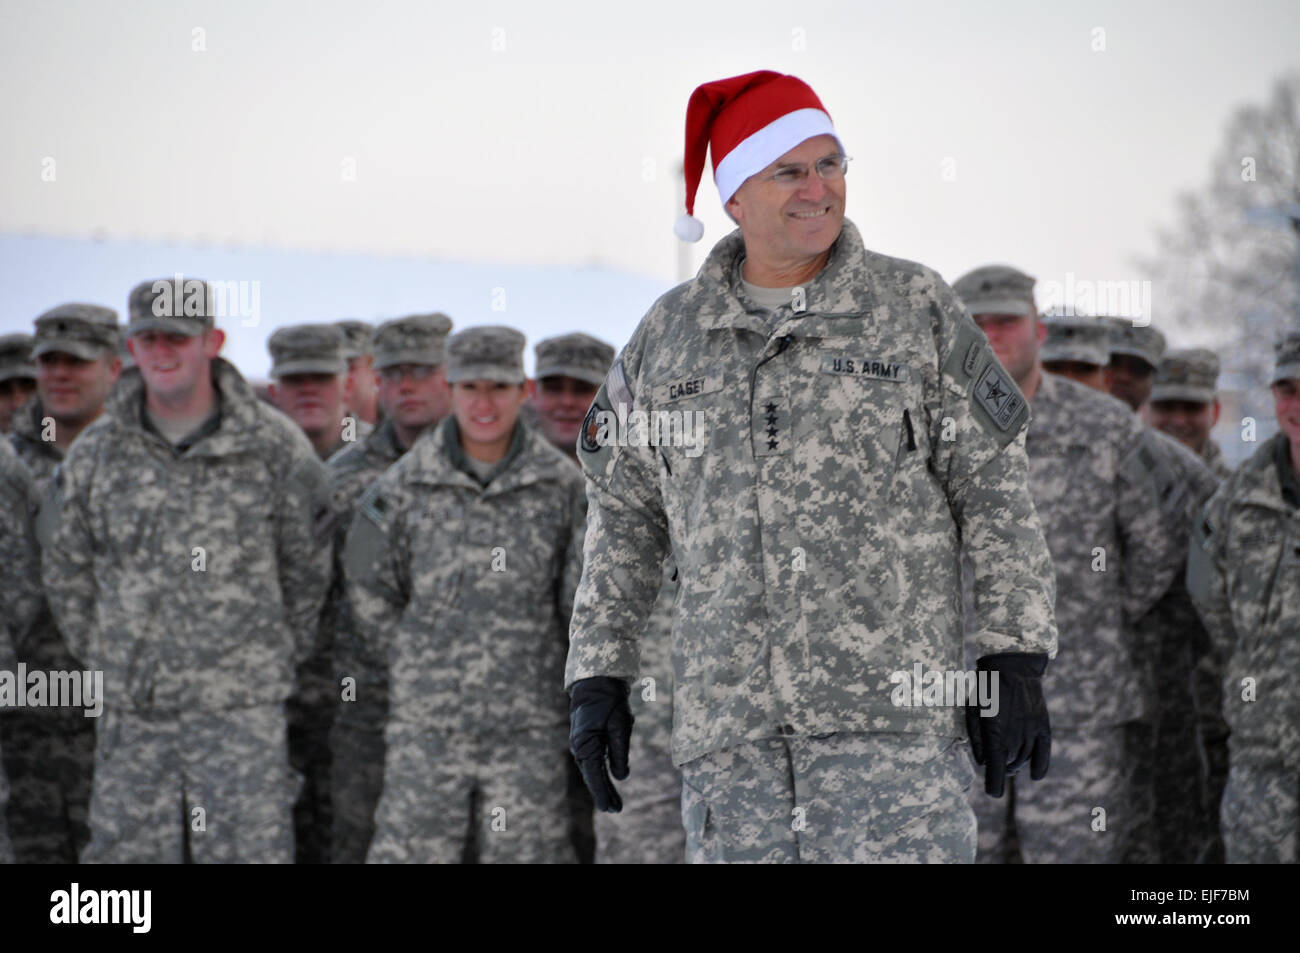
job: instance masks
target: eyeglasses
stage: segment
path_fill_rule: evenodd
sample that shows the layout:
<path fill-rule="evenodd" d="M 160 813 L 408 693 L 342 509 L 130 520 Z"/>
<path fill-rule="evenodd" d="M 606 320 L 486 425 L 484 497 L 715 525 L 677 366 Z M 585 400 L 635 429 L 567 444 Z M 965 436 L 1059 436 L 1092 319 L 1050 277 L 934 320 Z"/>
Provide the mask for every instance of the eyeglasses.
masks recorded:
<path fill-rule="evenodd" d="M 771 181 L 784 188 L 795 189 L 805 186 L 809 176 L 809 167 L 805 164 L 793 164 L 780 167 L 762 181 Z M 820 158 L 814 165 L 818 175 L 823 181 L 832 182 L 841 180 L 846 173 L 851 157 L 837 154 Z"/>
<path fill-rule="evenodd" d="M 409 377 L 412 381 L 421 382 L 429 380 L 437 370 L 437 366 L 418 364 L 392 365 L 378 370 L 378 377 L 386 383 L 400 383 L 404 377 Z"/>

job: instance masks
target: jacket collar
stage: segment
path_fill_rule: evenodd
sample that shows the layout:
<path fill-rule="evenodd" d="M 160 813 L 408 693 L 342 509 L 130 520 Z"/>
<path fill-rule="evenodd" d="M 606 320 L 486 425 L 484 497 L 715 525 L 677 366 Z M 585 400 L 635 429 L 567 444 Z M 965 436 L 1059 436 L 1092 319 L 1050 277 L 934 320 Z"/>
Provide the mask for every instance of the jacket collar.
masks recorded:
<path fill-rule="evenodd" d="M 509 450 L 494 470 L 491 482 L 484 488 L 465 468 L 465 455 L 459 439 L 459 432 L 454 416 L 448 416 L 435 428 L 424 432 L 408 452 L 412 462 L 406 476 L 409 482 L 464 487 L 487 497 L 532 484 L 555 479 L 571 466 L 566 458 L 521 419 L 517 421 Z"/>
<path fill-rule="evenodd" d="M 212 379 L 218 393 L 220 408 L 220 423 L 213 433 L 202 438 L 186 452 L 192 456 L 221 456 L 248 450 L 259 450 L 264 446 L 259 439 L 262 429 L 260 400 L 235 367 L 219 356 L 212 361 Z M 165 442 L 145 428 L 143 415 L 145 396 L 144 382 L 137 367 L 123 372 L 118 385 L 111 395 L 105 412 L 123 429 L 139 432 L 160 443 Z"/>
<path fill-rule="evenodd" d="M 740 275 L 746 248 L 740 230 L 736 229 L 716 244 L 688 289 L 682 303 L 683 309 L 708 329 L 742 327 L 767 337 L 774 328 L 766 310 L 751 300 L 744 290 Z M 871 311 L 878 300 L 872 273 L 867 264 L 867 251 L 855 226 L 846 217 L 840 234 L 832 245 L 827 263 L 815 277 L 804 285 L 806 310 L 794 316 L 821 333 L 833 330 L 833 322 L 814 320 L 861 316 Z"/>
<path fill-rule="evenodd" d="M 41 439 L 42 423 L 45 413 L 39 397 L 34 394 L 14 415 L 11 427 L 11 433 L 37 448 L 39 452 L 49 456 L 52 460 L 59 461 L 63 459 L 64 453 L 54 442 Z"/>
<path fill-rule="evenodd" d="M 1294 509 L 1285 502 L 1278 470 L 1277 455 L 1287 442 L 1284 434 L 1278 433 L 1267 441 L 1247 460 L 1243 462 L 1232 479 L 1236 481 L 1239 491 L 1233 494 L 1238 503 L 1256 505 L 1288 513 Z"/>

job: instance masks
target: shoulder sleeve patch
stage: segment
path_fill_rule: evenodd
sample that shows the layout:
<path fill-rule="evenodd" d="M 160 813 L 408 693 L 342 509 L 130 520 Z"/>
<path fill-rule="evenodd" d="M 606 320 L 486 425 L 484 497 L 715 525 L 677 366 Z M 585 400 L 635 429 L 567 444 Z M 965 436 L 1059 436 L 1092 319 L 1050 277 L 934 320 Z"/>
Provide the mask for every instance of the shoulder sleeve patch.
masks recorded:
<path fill-rule="evenodd" d="M 381 489 L 378 484 L 371 484 L 366 490 L 358 503 L 358 509 L 359 513 L 381 530 L 387 532 L 392 508 L 388 497 Z"/>
<path fill-rule="evenodd" d="M 957 323 L 956 339 L 942 367 L 942 374 L 970 396 L 973 417 L 1002 447 L 1014 440 L 1029 418 L 1029 406 L 1016 384 L 994 355 L 984 334 L 969 316 L 964 315 Z"/>
<path fill-rule="evenodd" d="M 609 396 L 614 370 L 619 370 L 619 382 L 614 386 L 620 386 L 628 398 L 626 404 L 630 413 L 631 396 L 622 377 L 622 365 L 619 361 L 596 394 L 584 420 L 578 442 L 578 458 L 585 474 L 598 482 L 606 483 L 611 475 L 616 441 L 612 431 L 616 426 Z"/>

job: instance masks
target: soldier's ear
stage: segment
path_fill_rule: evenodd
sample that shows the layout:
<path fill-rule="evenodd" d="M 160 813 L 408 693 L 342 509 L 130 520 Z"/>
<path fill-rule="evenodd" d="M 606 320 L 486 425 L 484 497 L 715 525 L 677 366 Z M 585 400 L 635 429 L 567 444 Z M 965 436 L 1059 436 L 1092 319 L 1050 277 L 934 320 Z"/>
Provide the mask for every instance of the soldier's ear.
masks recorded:
<path fill-rule="evenodd" d="M 203 346 L 204 356 L 210 359 L 216 357 L 224 344 L 225 339 L 225 335 L 224 331 L 218 328 L 209 328 L 206 333 Z"/>
<path fill-rule="evenodd" d="M 534 400 L 536 395 L 536 378 L 527 378 L 525 382 L 526 397 L 530 400 Z"/>
<path fill-rule="evenodd" d="M 1047 329 L 1045 324 L 1036 316 L 1033 319 L 1035 326 L 1035 334 L 1037 339 L 1037 343 L 1041 346 L 1045 342 L 1047 335 Z"/>
<path fill-rule="evenodd" d="M 1219 420 L 1221 411 L 1221 405 L 1219 400 L 1216 397 L 1213 401 L 1212 422 L 1211 427 L 1216 426 Z"/>

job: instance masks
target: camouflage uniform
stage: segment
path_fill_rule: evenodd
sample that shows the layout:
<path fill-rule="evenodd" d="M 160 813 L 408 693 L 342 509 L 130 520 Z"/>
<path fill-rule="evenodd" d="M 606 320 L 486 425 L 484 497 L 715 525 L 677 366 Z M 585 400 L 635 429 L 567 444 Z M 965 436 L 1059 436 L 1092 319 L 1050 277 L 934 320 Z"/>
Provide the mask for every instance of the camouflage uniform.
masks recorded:
<path fill-rule="evenodd" d="M 1224 671 L 1223 690 L 1224 714 L 1229 725 L 1229 775 L 1221 806 L 1221 830 L 1229 863 L 1296 863 L 1300 858 L 1300 648 L 1300 628 L 1300 483 L 1292 463 L 1290 441 L 1280 432 L 1261 446 L 1212 497 L 1194 531 L 1186 579 L 1193 601 L 1214 640 L 1218 660 Z M 1274 380 L 1300 380 L 1300 332 L 1293 332 L 1279 346 Z"/>
<path fill-rule="evenodd" d="M 539 391 L 546 377 L 564 376 L 586 381 L 597 387 L 602 383 L 614 356 L 614 347 L 596 338 L 582 333 L 571 333 L 541 340 L 535 344 L 535 377 Z M 572 836 L 579 863 L 588 864 L 596 861 L 597 849 L 593 799 L 583 780 L 576 759 L 568 761 L 568 794 L 571 816 Z M 524 404 L 520 418 L 530 427 L 547 436 L 534 404 L 535 398 Z M 576 463 L 576 445 L 553 444 Z"/>
<path fill-rule="evenodd" d="M 1156 606 L 1136 623 L 1139 633 L 1153 648 L 1155 663 L 1152 675 L 1156 704 L 1152 761 L 1155 811 L 1152 824 L 1153 848 L 1160 863 L 1190 863 L 1223 857 L 1218 818 L 1220 801 L 1227 774 L 1227 726 L 1223 719 L 1219 681 L 1212 656 L 1212 643 L 1191 602 L 1181 572 Z M 1150 400 L 1189 400 L 1205 403 L 1213 401 L 1219 362 L 1212 352 L 1198 350 L 1174 350 L 1145 357 L 1157 363 Z M 1194 520 L 1223 477 L 1223 471 L 1210 468 L 1208 455 L 1198 456 L 1175 439 L 1162 433 L 1162 443 L 1191 490 L 1192 509 L 1185 526 L 1180 526 L 1176 541 L 1185 546 Z"/>
<path fill-rule="evenodd" d="M 333 625 L 335 685 L 352 678 L 356 695 L 340 704 L 330 735 L 333 829 L 330 855 L 334 863 L 364 863 L 374 832 L 374 813 L 383 789 L 384 733 L 388 707 L 386 662 L 369 657 L 352 621 L 343 586 L 342 549 L 360 495 L 405 453 L 390 419 L 384 419 L 366 439 L 335 454 L 327 463 L 338 524 L 335 576 L 322 625 Z M 452 326 L 451 318 L 441 314 L 410 316 L 383 323 L 375 336 L 375 370 L 406 363 L 436 366 L 445 361 L 445 339 Z"/>
<path fill-rule="evenodd" d="M 336 710 L 333 679 L 334 602 L 329 601 L 320 622 L 311 655 L 297 672 L 297 687 L 288 704 L 290 760 L 304 780 L 294 807 L 295 863 L 328 863 L 331 856 L 330 838 L 332 829 L 330 732 Z M 335 324 L 304 324 L 279 328 L 268 338 L 267 345 L 273 361 L 270 374 L 273 380 L 292 374 L 344 374 L 348 368 L 344 354 L 344 334 Z M 345 439 L 350 423 L 344 418 L 334 445 L 317 455 L 323 461 L 353 444 Z"/>
<path fill-rule="evenodd" d="M 373 653 L 387 659 L 390 703 L 384 781 L 368 862 L 455 862 L 474 848 L 482 862 L 556 862 L 573 860 L 566 795 L 567 703 L 562 687 L 566 627 L 579 574 L 585 504 L 581 478 L 568 460 L 538 434 L 517 423 L 507 455 L 480 482 L 464 452 L 454 416 L 423 437 L 363 495 L 349 533 L 345 557 L 346 587 L 356 625 Z M 501 328 L 472 328 L 448 341 L 448 379 L 522 380 L 522 334 Z"/>
<path fill-rule="evenodd" d="M 89 840 L 89 814 L 96 727 L 80 708 L 28 708 L 0 721 L 3 730 L 5 757 L 13 788 L 9 811 L 16 855 L 23 863 L 74 863 Z M 118 313 L 104 306 L 72 303 L 54 307 L 37 318 L 33 357 L 49 352 L 60 352 L 91 360 L 120 345 Z M 34 478 L 38 501 L 44 497 L 64 453 L 53 440 L 54 420 L 46 427 L 47 414 L 39 396 L 34 396 L 16 413 L 9 441 Z M 84 668 L 73 656 L 47 608 L 43 606 L 32 628 L 18 646 L 18 657 L 30 670 L 70 671 Z"/>
<path fill-rule="evenodd" d="M 105 674 L 105 712 L 99 726 L 87 861 L 178 862 L 188 846 L 196 861 L 291 861 L 291 809 L 298 786 L 288 761 L 284 702 L 292 691 L 294 670 L 309 650 L 328 582 L 332 524 L 324 472 L 302 433 L 277 411 L 261 403 L 231 364 L 216 358 L 211 365 L 220 413 L 174 447 L 145 424 L 143 383 L 136 369 L 124 374 L 103 415 L 80 436 L 57 473 L 40 515 L 44 582 L 52 609 L 74 653 Z M 132 332 L 141 327 L 194 328 L 202 317 L 151 317 L 149 296 L 132 294 Z"/>
<path fill-rule="evenodd" d="M 630 775 L 618 788 L 624 806 L 619 814 L 601 812 L 594 815 L 597 848 L 596 863 L 684 863 L 686 859 L 682 807 L 681 773 L 673 763 L 671 749 L 673 706 L 673 677 L 671 651 L 673 608 L 678 593 L 677 570 L 670 557 L 665 563 L 661 590 L 640 643 L 640 673 L 629 698 L 636 725 L 630 753 Z"/>
<path fill-rule="evenodd" d="M 43 605 L 39 561 L 33 526 L 37 503 L 35 487 L 30 474 L 8 444 L 0 440 L 0 673 L 18 673 L 15 646 L 21 636 L 34 622 Z M 9 837 L 5 814 L 9 793 L 5 769 L 0 766 L 0 864 L 13 863 L 15 856 Z M 15 712 L 0 710 L 0 721 L 8 721 Z"/>
<path fill-rule="evenodd" d="M 1152 730 L 1141 720 L 1153 714 L 1151 648 L 1139 640 L 1132 624 L 1154 605 L 1177 575 L 1184 553 L 1174 541 L 1189 501 L 1157 434 L 1137 421 L 1126 404 L 1067 378 L 1044 372 L 1032 401 L 1032 415 L 1026 445 L 1030 467 L 1030 486 L 1057 572 L 1056 618 L 1061 652 L 1043 679 L 1052 725 L 1052 765 L 1046 778 L 1033 783 L 1012 779 L 1014 808 L 977 790 L 971 796 L 979 820 L 980 862 L 996 862 L 1008 856 L 1013 827 L 1025 862 L 1118 862 L 1132 857 L 1153 809 L 1148 773 Z M 1032 278 L 1000 265 L 963 275 L 954 286 L 973 313 L 1012 313 L 985 303 L 993 297 L 1015 293 L 1032 313 Z M 1056 347 L 1049 352 L 1045 344 L 1040 357 L 1102 365 L 1106 360 L 1106 328 L 1094 319 L 1075 319 L 1059 323 Z M 1105 810 L 1105 830 L 1093 830 L 1097 807 Z"/>
<path fill-rule="evenodd" d="M 591 504 L 583 578 L 576 598 L 566 684 L 596 675 L 632 679 L 640 672 L 639 641 L 661 584 L 660 567 L 671 546 L 682 579 L 673 625 L 673 761 L 684 769 L 683 812 L 689 855 L 699 858 L 771 856 L 783 859 L 972 859 L 974 819 L 959 793 L 972 775 L 951 749 L 966 734 L 961 708 L 895 706 L 891 674 L 915 665 L 948 672 L 962 668 L 959 540 L 974 554 L 980 625 L 974 636 L 981 656 L 1004 652 L 1055 653 L 1053 572 L 1028 490 L 1023 441 L 1026 403 L 950 290 L 929 268 L 866 251 L 856 228 L 846 220 L 822 271 L 773 312 L 756 304 L 742 285 L 743 238 L 738 230 L 717 243 L 696 278 L 661 297 L 642 321 L 596 398 L 579 448 Z M 705 430 L 694 446 L 648 446 L 635 411 L 701 412 Z M 906 788 L 931 808 L 911 817 L 879 810 L 879 801 Z M 730 823 L 758 808 L 781 826 Z M 755 790 L 742 781 L 744 769 L 759 772 L 772 783 Z M 804 831 L 791 831 L 791 809 L 807 812 Z M 856 825 L 856 835 L 831 843 L 842 823 Z M 633 432 L 612 427 L 609 413 L 628 419 Z"/>

